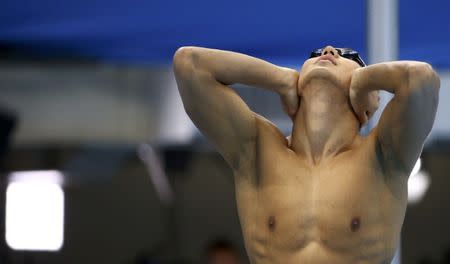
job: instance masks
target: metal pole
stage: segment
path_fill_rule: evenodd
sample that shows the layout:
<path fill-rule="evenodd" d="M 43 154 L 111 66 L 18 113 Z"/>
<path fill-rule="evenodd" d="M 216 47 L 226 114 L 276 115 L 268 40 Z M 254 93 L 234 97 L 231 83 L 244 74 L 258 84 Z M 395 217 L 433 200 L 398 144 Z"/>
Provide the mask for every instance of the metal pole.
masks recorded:
<path fill-rule="evenodd" d="M 367 0 L 367 21 L 368 31 L 367 35 L 368 51 L 368 60 L 370 64 L 386 61 L 398 60 L 398 30 L 399 26 L 398 21 L 398 0 Z M 365 134 L 369 133 L 371 129 L 375 127 L 385 107 L 394 96 L 386 92 L 382 91 L 380 93 L 380 106 L 378 110 L 374 115 L 362 132 Z M 400 242 L 394 258 L 391 264 L 400 264 L 400 252 L 401 244 Z"/>
<path fill-rule="evenodd" d="M 398 0 L 367 0 L 367 21 L 368 31 L 367 35 L 368 51 L 368 59 L 370 65 L 379 62 L 397 60 L 398 56 Z M 380 93 L 380 107 L 369 122 L 366 128 L 368 133 L 377 124 L 383 110 L 392 97 L 392 95 L 386 92 L 382 91 Z"/>

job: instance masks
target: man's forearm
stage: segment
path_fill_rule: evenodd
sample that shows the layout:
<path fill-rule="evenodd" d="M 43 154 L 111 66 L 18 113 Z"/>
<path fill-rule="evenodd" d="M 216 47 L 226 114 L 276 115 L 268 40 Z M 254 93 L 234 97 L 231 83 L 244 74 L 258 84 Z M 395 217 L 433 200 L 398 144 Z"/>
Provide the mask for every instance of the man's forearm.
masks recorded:
<path fill-rule="evenodd" d="M 196 47 L 183 47 L 176 52 L 175 56 L 175 60 L 180 56 L 184 61 L 188 60 L 196 70 L 207 71 L 219 82 L 228 85 L 237 83 L 264 88 L 270 90 L 283 94 L 283 89 L 288 89 L 297 84 L 298 76 L 298 72 L 292 69 L 285 68 L 274 65 L 263 60 L 246 55 L 234 52 L 211 49 Z"/>
<path fill-rule="evenodd" d="M 405 95 L 410 93 L 412 89 L 425 87 L 429 86 L 434 87 L 439 87 L 439 78 L 430 65 L 426 63 L 414 61 L 398 61 L 394 62 L 387 62 L 375 64 L 362 68 L 356 70 L 354 75 L 355 79 L 351 81 L 360 82 L 356 85 L 367 92 L 378 90 L 384 90 L 395 94 L 396 95 Z"/>

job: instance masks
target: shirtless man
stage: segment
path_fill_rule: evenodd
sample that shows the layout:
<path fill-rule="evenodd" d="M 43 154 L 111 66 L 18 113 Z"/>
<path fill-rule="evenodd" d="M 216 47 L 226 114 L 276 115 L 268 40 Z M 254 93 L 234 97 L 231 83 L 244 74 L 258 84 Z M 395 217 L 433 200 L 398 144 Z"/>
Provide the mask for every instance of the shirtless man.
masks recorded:
<path fill-rule="evenodd" d="M 299 72 L 271 64 L 262 60 L 238 53 L 195 47 L 181 47 L 174 56 L 174 71 L 186 112 L 201 131 L 215 146 L 233 170 L 238 211 L 248 256 L 252 264 L 370 264 L 390 263 L 399 241 L 407 203 L 407 179 L 422 150 L 424 141 L 433 126 L 438 101 L 439 77 L 429 64 L 412 61 L 386 62 L 365 67 L 357 58 L 347 55 L 345 50 L 327 46 L 305 62 Z M 236 83 L 269 89 L 280 95 L 286 112 L 293 120 L 292 136 L 287 139 L 272 123 L 251 111 L 229 85 Z M 366 137 L 359 136 L 360 127 L 366 123 L 378 106 L 378 89 L 393 93 L 394 97 L 384 111 L 377 127 Z"/>

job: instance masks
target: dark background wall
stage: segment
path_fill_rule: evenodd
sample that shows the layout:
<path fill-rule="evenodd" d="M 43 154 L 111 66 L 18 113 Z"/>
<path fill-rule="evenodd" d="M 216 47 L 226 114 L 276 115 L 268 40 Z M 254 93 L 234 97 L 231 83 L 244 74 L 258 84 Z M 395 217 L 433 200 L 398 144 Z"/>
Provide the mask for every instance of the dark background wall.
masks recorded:
<path fill-rule="evenodd" d="M 428 258 L 435 261 L 440 261 L 444 254 L 450 254 L 450 194 L 449 190 L 450 184 L 450 151 L 435 151 L 433 152 L 427 151 L 423 156 L 424 163 L 423 168 L 431 175 L 431 183 L 428 191 L 423 200 L 419 204 L 408 207 L 402 233 L 402 263 L 418 263 L 419 260 Z"/>
<path fill-rule="evenodd" d="M 226 238 L 233 242 L 245 259 L 242 238 L 236 208 L 232 175 L 220 156 L 209 152 L 199 152 L 192 155 L 191 160 L 183 170 L 169 170 L 169 176 L 176 195 L 174 204 L 169 207 L 162 204 L 157 196 L 153 185 L 143 164 L 132 153 L 127 157 L 118 171 L 110 179 L 89 183 L 72 183 L 65 187 L 65 237 L 62 251 L 55 253 L 26 253 L 9 251 L 12 263 L 23 263 L 25 255 L 36 263 L 54 264 L 61 263 L 70 264 L 87 263 L 134 263 L 137 256 L 145 254 L 168 260 L 185 260 L 181 263 L 201 263 L 207 244 L 215 238 Z M 30 160 L 30 154 L 19 150 L 13 151 L 9 159 L 16 159 L 15 166 L 19 166 L 17 161 L 27 156 L 26 160 Z M 53 159 L 58 157 L 64 162 L 64 154 L 58 155 L 58 151 L 53 151 Z M 97 175 L 88 175 L 94 179 Z M 66 150 L 59 153 L 71 152 Z"/>

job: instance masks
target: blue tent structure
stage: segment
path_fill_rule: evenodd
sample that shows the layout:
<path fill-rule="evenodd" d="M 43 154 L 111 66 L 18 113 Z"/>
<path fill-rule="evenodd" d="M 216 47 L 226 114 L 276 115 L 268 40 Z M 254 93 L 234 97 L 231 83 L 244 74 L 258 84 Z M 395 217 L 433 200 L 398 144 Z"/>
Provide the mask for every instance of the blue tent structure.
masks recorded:
<path fill-rule="evenodd" d="M 339 1 L 287 1 L 283 2 L 263 0 L 257 1 L 218 0 L 214 1 L 199 0 L 194 1 L 130 0 L 78 0 L 62 1 L 58 0 L 24 1 L 4 0 L 0 12 L 0 44 L 16 52 L 43 57 L 64 57 L 87 58 L 114 63 L 151 64 L 169 64 L 176 47 L 187 45 L 205 46 L 242 52 L 266 59 L 272 62 L 299 66 L 312 49 L 329 44 L 357 49 L 366 58 L 366 2 L 359 0 Z M 450 2 L 445 0 L 424 2 L 417 0 L 402 0 L 400 4 L 400 41 L 400 59 L 414 59 L 427 61 L 440 68 L 450 68 L 450 52 L 442 52 L 450 46 L 450 35 L 447 31 L 450 24 Z"/>

